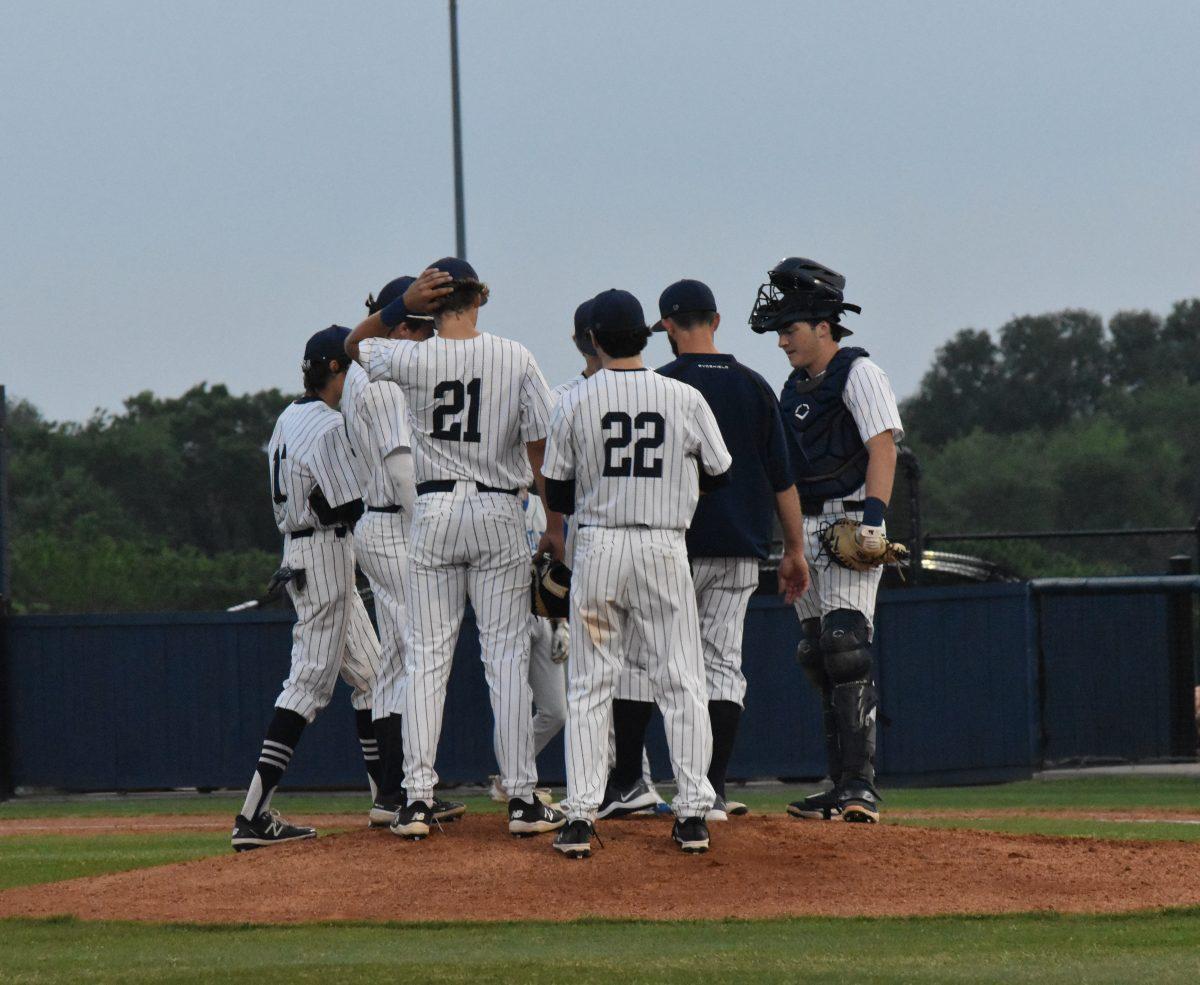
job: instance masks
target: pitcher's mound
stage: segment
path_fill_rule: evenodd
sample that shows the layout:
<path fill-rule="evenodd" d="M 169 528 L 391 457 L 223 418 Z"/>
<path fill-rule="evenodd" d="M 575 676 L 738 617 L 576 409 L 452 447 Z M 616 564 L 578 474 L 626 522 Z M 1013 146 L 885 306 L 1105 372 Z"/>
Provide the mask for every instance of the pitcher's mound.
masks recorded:
<path fill-rule="evenodd" d="M 670 820 L 648 819 L 600 823 L 603 848 L 594 841 L 592 859 L 569 861 L 551 849 L 551 836 L 512 839 L 501 815 L 475 815 L 449 825 L 423 842 L 409 843 L 384 831 L 361 830 L 252 852 L 66 882 L 13 889 L 0 893 L 0 916 L 71 914 L 82 918 L 182 922 L 424 921 L 567 920 L 585 916 L 667 919 L 750 918 L 795 915 L 919 915 L 1036 910 L 1099 911 L 1200 904 L 1200 850 L 1186 843 L 1110 841 L 1006 835 L 982 832 L 796 821 L 782 816 L 751 816 L 712 826 L 712 849 L 705 855 L 684 856 L 670 840 Z"/>

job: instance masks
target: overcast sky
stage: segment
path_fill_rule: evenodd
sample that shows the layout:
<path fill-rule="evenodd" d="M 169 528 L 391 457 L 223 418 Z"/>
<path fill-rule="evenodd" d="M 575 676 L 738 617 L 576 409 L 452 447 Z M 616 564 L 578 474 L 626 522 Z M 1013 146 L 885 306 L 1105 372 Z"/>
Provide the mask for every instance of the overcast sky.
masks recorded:
<path fill-rule="evenodd" d="M 1200 290 L 1200 2 L 1173 2 L 706 2 L 462 0 L 460 7 L 468 256 L 493 289 L 481 326 L 529 345 L 552 384 L 576 373 L 580 361 L 567 340 L 575 304 L 608 286 L 633 290 L 651 315 L 662 287 L 681 276 L 708 281 L 725 315 L 718 340 L 777 384 L 787 370 L 770 337 L 753 336 L 745 320 L 765 271 L 784 255 L 811 256 L 848 276 L 847 298 L 863 305 L 855 336 L 889 372 L 900 396 L 912 393 L 939 344 L 963 326 L 995 328 L 1014 315 L 1082 305 L 1108 316 L 1126 307 L 1162 310 Z M 198 381 L 225 382 L 238 393 L 273 386 L 296 389 L 304 339 L 329 323 L 356 324 L 367 292 L 454 249 L 446 2 L 0 2 L 0 332 L 0 381 L 56 419 L 81 419 L 142 389 L 175 396 Z M 650 348 L 654 365 L 670 356 L 661 337 Z"/>

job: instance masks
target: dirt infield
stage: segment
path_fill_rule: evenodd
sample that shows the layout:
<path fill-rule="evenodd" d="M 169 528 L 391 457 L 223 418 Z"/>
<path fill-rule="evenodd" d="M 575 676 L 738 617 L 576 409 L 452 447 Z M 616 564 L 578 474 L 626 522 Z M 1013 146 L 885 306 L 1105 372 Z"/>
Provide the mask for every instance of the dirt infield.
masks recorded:
<path fill-rule="evenodd" d="M 801 822 L 778 816 L 755 816 L 713 827 L 713 850 L 703 856 L 685 857 L 669 842 L 669 822 L 659 819 L 604 823 L 591 860 L 567 861 L 551 851 L 549 837 L 521 840 L 508 837 L 501 815 L 470 816 L 421 843 L 408 843 L 383 831 L 356 830 L 272 849 L 0 892 L 0 916 L 74 915 L 80 918 L 178 922 L 252 922 L 572 919 L 589 915 L 663 919 L 824 915 L 920 915 L 1043 910 L 1105 912 L 1151 907 L 1200 904 L 1200 852 L 1187 843 L 1115 841 L 1006 835 L 974 831 Z M 196 818 L 192 829 L 210 829 L 207 819 Z"/>

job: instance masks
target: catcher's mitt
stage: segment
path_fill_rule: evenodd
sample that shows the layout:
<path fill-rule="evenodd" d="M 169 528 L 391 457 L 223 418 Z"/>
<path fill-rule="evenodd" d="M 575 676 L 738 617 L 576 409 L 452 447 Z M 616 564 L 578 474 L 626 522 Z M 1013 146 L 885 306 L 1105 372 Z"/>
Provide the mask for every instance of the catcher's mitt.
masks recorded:
<path fill-rule="evenodd" d="M 846 568 L 859 571 L 868 571 L 884 564 L 893 563 L 898 564 L 908 560 L 909 552 L 904 545 L 884 539 L 882 547 L 877 551 L 869 552 L 861 545 L 858 533 L 861 522 L 844 517 L 828 525 L 821 531 L 820 540 L 823 548 L 831 559 Z"/>
<path fill-rule="evenodd" d="M 534 558 L 532 567 L 531 600 L 532 612 L 538 616 L 555 619 L 566 619 L 569 615 L 569 595 L 571 576 L 571 570 L 561 562 L 555 561 L 546 553 Z"/>

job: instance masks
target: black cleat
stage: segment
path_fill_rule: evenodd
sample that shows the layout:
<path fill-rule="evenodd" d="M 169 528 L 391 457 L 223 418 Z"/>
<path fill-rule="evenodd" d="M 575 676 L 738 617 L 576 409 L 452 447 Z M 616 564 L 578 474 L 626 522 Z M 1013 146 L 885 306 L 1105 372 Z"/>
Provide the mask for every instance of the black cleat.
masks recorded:
<path fill-rule="evenodd" d="M 640 778 L 628 789 L 622 790 L 616 787 L 610 777 L 605 790 L 604 796 L 596 815 L 598 819 L 623 817 L 648 808 L 654 808 L 658 801 L 657 795 L 649 789 L 644 779 Z"/>
<path fill-rule="evenodd" d="M 672 832 L 672 838 L 685 853 L 702 853 L 707 851 L 709 847 L 709 832 L 703 817 L 689 817 L 675 820 Z"/>
<path fill-rule="evenodd" d="M 315 828 L 292 825 L 282 818 L 276 810 L 270 810 L 259 814 L 252 822 L 241 815 L 237 815 L 231 837 L 231 844 L 235 851 L 244 851 L 280 843 L 316 838 Z"/>
<path fill-rule="evenodd" d="M 566 818 L 561 812 L 544 804 L 534 796 L 532 802 L 526 802 L 514 797 L 508 801 L 509 830 L 514 836 L 522 837 L 547 832 L 561 828 L 566 824 Z"/>
<path fill-rule="evenodd" d="M 439 797 L 435 796 L 433 800 L 432 809 L 433 816 L 436 821 L 443 822 L 455 820 L 465 814 L 467 809 L 464 803 L 443 800 Z"/>
<path fill-rule="evenodd" d="M 398 812 L 389 827 L 393 834 L 412 840 L 420 840 L 428 836 L 431 825 L 436 822 L 431 807 L 425 801 L 416 801 L 403 807 Z"/>
<path fill-rule="evenodd" d="M 862 823 L 876 823 L 879 819 L 879 796 L 870 783 L 861 779 L 853 779 L 842 784 L 837 792 L 843 820 L 847 822 Z"/>
<path fill-rule="evenodd" d="M 578 819 L 568 823 L 560 829 L 553 843 L 553 848 L 568 858 L 586 858 L 591 856 L 591 850 L 590 839 L 594 832 L 592 824 L 583 819 Z"/>
<path fill-rule="evenodd" d="M 796 818 L 812 820 L 831 820 L 841 815 L 842 809 L 835 789 L 829 789 L 812 794 L 788 805 L 787 813 Z"/>
<path fill-rule="evenodd" d="M 403 803 L 389 805 L 377 801 L 372 806 L 368 814 L 369 828 L 388 828 L 394 820 Z"/>

